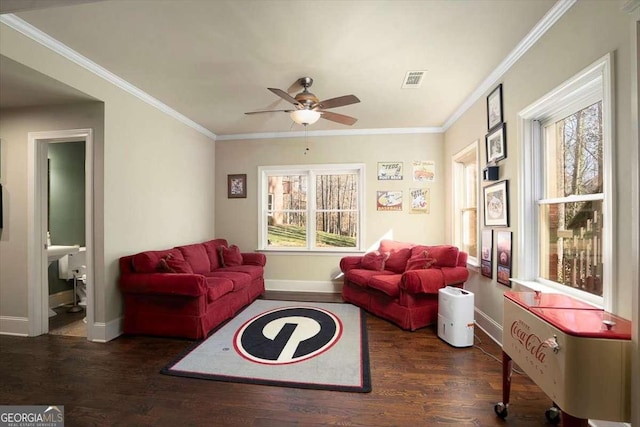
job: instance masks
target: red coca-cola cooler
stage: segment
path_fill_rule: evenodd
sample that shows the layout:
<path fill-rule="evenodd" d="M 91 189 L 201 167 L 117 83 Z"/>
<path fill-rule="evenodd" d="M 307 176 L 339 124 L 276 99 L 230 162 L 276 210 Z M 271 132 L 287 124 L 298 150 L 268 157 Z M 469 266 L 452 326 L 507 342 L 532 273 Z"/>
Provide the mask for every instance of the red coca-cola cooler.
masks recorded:
<path fill-rule="evenodd" d="M 498 403 L 495 408 L 496 413 L 503 418 L 507 416 L 508 409 L 512 361 L 516 363 L 553 401 L 554 405 L 546 414 L 549 421 L 557 422 L 561 416 L 565 426 L 587 426 L 587 419 L 599 419 L 613 421 L 629 421 L 631 416 L 630 395 L 631 343 L 631 322 L 598 308 L 565 295 L 535 292 L 505 292 L 504 297 L 503 349 L 503 402 Z"/>

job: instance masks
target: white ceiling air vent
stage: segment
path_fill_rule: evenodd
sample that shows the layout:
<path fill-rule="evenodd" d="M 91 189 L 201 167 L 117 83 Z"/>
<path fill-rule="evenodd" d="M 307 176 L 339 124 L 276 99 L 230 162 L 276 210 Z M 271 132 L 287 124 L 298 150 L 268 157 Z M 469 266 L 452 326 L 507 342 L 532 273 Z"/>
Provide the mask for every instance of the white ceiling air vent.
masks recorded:
<path fill-rule="evenodd" d="M 405 76 L 402 86 L 403 89 L 412 88 L 419 88 L 421 84 L 426 71 L 408 71 Z"/>

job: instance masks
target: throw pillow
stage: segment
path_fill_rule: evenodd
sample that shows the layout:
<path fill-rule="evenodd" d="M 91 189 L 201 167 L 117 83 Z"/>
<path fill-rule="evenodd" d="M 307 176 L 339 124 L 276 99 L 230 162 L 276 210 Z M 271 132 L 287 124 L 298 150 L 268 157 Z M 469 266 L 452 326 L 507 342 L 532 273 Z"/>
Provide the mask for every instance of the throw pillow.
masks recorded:
<path fill-rule="evenodd" d="M 428 251 L 422 251 L 424 252 L 411 256 L 407 262 L 406 270 L 427 269 L 432 267 L 436 263 L 435 259 L 430 257 Z"/>
<path fill-rule="evenodd" d="M 190 265 L 186 260 L 175 257 L 170 254 L 168 256 L 160 260 L 159 265 L 159 269 L 164 272 L 184 274 L 194 274 L 193 270 Z"/>
<path fill-rule="evenodd" d="M 390 254 L 384 254 L 376 251 L 367 253 L 362 257 L 361 264 L 362 268 L 375 271 L 380 271 L 384 270 L 385 262 Z"/>
<path fill-rule="evenodd" d="M 410 257 L 411 253 L 411 248 L 407 247 L 393 251 L 390 253 L 388 258 L 385 264 L 385 269 L 393 272 L 399 274 L 403 273 L 405 271 L 407 262 Z"/>
<path fill-rule="evenodd" d="M 220 256 L 221 262 L 223 267 L 228 267 L 242 265 L 243 259 L 239 247 L 235 245 L 228 246 L 230 247 L 222 246 L 219 247 L 220 252 Z"/>

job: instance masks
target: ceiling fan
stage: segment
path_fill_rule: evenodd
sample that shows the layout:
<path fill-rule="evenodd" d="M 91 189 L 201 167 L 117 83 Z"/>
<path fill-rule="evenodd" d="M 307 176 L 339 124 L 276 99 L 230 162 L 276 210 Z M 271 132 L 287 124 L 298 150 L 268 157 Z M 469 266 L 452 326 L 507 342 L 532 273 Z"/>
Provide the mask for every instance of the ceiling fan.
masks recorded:
<path fill-rule="evenodd" d="M 302 77 L 297 82 L 303 87 L 303 91 L 292 97 L 286 91 L 275 88 L 267 88 L 273 93 L 295 106 L 295 109 L 273 110 L 246 112 L 247 115 L 264 113 L 279 112 L 284 112 L 289 113 L 294 122 L 305 125 L 313 124 L 320 118 L 347 125 L 353 125 L 358 119 L 345 115 L 332 112 L 325 110 L 333 108 L 354 104 L 361 101 L 354 95 L 346 95 L 321 101 L 312 93 L 308 89 L 313 83 L 313 79 L 309 77 Z"/>

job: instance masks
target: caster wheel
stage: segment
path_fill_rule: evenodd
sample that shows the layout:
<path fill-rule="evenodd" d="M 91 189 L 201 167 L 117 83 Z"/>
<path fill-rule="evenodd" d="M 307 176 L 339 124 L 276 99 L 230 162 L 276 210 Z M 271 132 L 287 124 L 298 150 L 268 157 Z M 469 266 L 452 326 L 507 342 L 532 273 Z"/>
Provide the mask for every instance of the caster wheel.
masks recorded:
<path fill-rule="evenodd" d="M 506 418 L 508 414 L 507 406 L 504 403 L 500 402 L 494 406 L 494 410 L 496 414 L 497 415 L 501 418 Z"/>
<path fill-rule="evenodd" d="M 555 425 L 559 423 L 561 419 L 561 417 L 560 410 L 556 407 L 551 407 L 545 411 L 545 416 L 548 422 Z"/>

